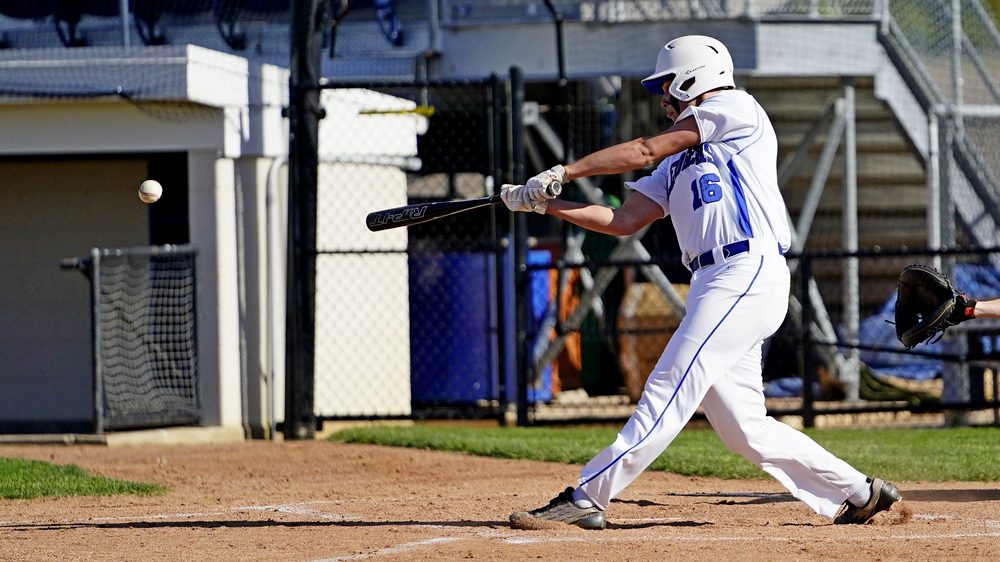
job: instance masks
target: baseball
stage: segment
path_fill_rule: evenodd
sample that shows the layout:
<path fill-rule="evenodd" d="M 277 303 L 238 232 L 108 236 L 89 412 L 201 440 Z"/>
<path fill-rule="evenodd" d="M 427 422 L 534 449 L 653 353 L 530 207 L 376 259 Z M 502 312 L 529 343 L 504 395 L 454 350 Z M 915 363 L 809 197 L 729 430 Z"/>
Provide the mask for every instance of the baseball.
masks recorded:
<path fill-rule="evenodd" d="M 140 185 L 138 194 L 140 199 L 147 204 L 156 202 L 162 196 L 162 187 L 160 183 L 155 180 L 145 180 Z"/>

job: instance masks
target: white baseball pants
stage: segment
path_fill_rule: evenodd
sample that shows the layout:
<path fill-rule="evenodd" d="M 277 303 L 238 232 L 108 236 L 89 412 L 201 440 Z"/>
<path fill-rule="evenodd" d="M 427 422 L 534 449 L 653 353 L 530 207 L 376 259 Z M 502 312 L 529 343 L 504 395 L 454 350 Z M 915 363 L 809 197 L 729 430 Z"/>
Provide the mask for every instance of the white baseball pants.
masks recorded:
<path fill-rule="evenodd" d="M 832 519 L 842 503 L 850 496 L 867 488 L 866 476 L 821 447 L 808 436 L 766 415 L 762 377 L 762 343 L 783 323 L 788 303 L 790 275 L 785 259 L 779 255 L 742 254 L 694 272 L 686 303 L 687 312 L 649 377 L 635 411 L 610 446 L 599 453 L 581 470 L 580 489 L 602 510 L 662 453 L 702 404 L 708 420 L 726 446 L 773 476 L 795 496 L 819 514 Z"/>

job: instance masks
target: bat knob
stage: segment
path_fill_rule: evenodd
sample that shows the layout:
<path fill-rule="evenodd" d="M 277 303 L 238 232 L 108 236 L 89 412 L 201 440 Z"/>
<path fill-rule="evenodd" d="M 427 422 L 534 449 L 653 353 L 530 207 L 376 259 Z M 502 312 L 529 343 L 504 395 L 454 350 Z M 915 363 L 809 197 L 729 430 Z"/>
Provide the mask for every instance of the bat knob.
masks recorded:
<path fill-rule="evenodd" d="M 547 186 L 546 190 L 549 195 L 553 197 L 557 197 L 561 193 L 562 187 L 562 183 L 558 181 L 553 181 Z"/>

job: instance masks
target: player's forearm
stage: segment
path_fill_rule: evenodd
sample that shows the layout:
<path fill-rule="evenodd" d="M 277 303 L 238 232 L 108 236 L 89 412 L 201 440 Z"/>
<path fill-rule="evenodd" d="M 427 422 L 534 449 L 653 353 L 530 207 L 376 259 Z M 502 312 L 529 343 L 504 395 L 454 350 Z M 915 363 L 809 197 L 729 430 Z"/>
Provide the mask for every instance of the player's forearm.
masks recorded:
<path fill-rule="evenodd" d="M 630 226 L 614 209 L 604 206 L 555 199 L 548 202 L 546 214 L 566 221 L 591 231 L 618 236 L 629 234 Z"/>
<path fill-rule="evenodd" d="M 569 181 L 576 178 L 603 175 L 618 174 L 647 167 L 670 155 L 675 154 L 700 143 L 700 134 L 693 119 L 689 117 L 677 123 L 667 131 L 655 136 L 636 139 L 609 147 L 590 154 L 572 163 L 564 165 L 564 181 Z"/>
<path fill-rule="evenodd" d="M 1000 299 L 994 299 L 985 301 L 981 300 L 976 303 L 975 312 L 975 318 L 1000 318 Z"/>
<path fill-rule="evenodd" d="M 590 154 L 574 162 L 564 166 L 565 172 L 564 176 L 566 181 L 582 177 L 616 174 L 622 173 L 646 167 L 656 162 L 657 158 L 644 138 L 631 141 L 606 148 Z"/>

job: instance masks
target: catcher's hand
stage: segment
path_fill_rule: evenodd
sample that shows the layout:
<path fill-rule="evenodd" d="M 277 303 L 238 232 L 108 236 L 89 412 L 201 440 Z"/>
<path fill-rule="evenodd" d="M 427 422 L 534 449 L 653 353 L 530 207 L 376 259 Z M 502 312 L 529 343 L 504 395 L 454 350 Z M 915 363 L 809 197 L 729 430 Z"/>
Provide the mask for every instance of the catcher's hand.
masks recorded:
<path fill-rule="evenodd" d="M 895 312 L 895 322 L 897 338 L 908 349 L 928 340 L 948 328 L 973 317 L 976 301 L 955 289 L 947 277 L 933 268 L 917 264 L 906 266 L 900 275 L 897 288 L 897 298 Z"/>

